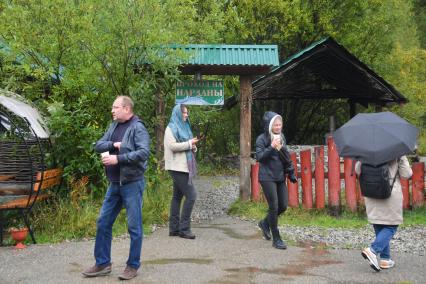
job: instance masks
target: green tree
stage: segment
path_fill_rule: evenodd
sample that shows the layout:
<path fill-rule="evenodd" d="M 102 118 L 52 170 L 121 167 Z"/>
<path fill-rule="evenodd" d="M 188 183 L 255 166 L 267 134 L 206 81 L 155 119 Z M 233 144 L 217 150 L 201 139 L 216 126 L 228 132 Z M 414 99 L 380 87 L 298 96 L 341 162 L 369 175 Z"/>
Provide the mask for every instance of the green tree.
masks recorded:
<path fill-rule="evenodd" d="M 426 50 L 413 48 L 411 49 L 404 49 L 398 45 L 389 56 L 393 59 L 390 67 L 394 66 L 396 71 L 389 77 L 399 88 L 401 92 L 409 98 L 409 103 L 403 106 L 396 106 L 392 109 L 403 117 L 420 128 L 419 151 L 420 154 L 425 155 L 426 151 L 426 97 L 425 93 L 426 87 L 426 82 L 424 78 L 426 78 Z"/>
<path fill-rule="evenodd" d="M 104 130 L 110 120 L 109 108 L 116 95 L 128 95 L 134 98 L 136 105 L 136 111 L 146 122 L 151 133 L 157 122 L 154 109 L 160 94 L 171 93 L 172 86 L 178 75 L 178 55 L 168 52 L 164 47 L 172 43 L 185 43 L 191 40 L 215 39 L 214 22 L 207 18 L 217 15 L 197 15 L 197 8 L 212 12 L 219 9 L 215 2 L 197 7 L 201 2 L 189 0 L 182 1 L 174 0 L 165 1 L 143 0 L 106 2 L 98 0 L 83 1 L 47 0 L 30 0 L 28 1 L 9 1 L 0 7 L 0 39 L 10 47 L 9 54 L 3 52 L 1 57 L 6 66 L 2 66 L 1 83 L 0 87 L 6 87 L 23 95 L 34 102 L 38 102 L 40 107 L 45 110 L 50 106 L 51 124 L 58 150 L 57 155 L 65 166 L 65 174 L 75 176 L 75 180 L 87 175 L 93 185 L 99 185 L 102 179 L 102 170 L 99 164 L 97 155 L 92 152 L 92 144 Z M 8 83 L 7 76 L 14 74 L 15 84 Z"/>
<path fill-rule="evenodd" d="M 422 49 L 426 49 L 426 1 L 424 0 L 414 0 L 414 11 L 418 34 Z"/>
<path fill-rule="evenodd" d="M 243 0 L 239 1 L 229 0 L 225 4 L 227 27 L 222 36 L 228 41 L 249 44 L 278 44 L 281 61 L 321 38 L 328 36 L 332 36 L 361 60 L 399 89 L 398 74 L 405 71 L 410 78 L 416 78 L 416 74 L 411 69 L 407 69 L 403 59 L 394 60 L 393 56 L 402 56 L 406 52 L 413 54 L 418 54 L 419 41 L 414 20 L 413 5 L 412 1 L 394 0 L 385 1 L 377 0 L 366 1 L 362 0 L 349 1 L 329 0 L 296 0 L 290 1 L 272 0 L 267 2 L 258 0 Z M 309 121 L 320 121 L 325 112 L 312 118 L 312 111 L 323 109 L 336 114 L 340 125 L 348 118 L 344 101 L 328 102 L 329 107 L 322 106 L 313 101 L 299 101 L 293 100 L 281 103 L 274 102 L 257 107 L 261 109 L 275 109 L 289 115 L 286 120 L 286 124 L 291 132 L 289 137 L 297 142 L 315 141 L 320 144 L 321 135 L 314 139 L 305 136 L 299 132 L 315 133 L 310 130 Z M 402 92 L 410 99 L 414 90 L 421 86 L 417 79 L 413 79 L 411 85 Z M 316 125 L 324 134 L 327 128 L 327 119 L 320 126 Z M 397 48 L 401 49 L 398 55 L 394 52 Z M 254 125 L 259 124 L 254 117 Z"/>

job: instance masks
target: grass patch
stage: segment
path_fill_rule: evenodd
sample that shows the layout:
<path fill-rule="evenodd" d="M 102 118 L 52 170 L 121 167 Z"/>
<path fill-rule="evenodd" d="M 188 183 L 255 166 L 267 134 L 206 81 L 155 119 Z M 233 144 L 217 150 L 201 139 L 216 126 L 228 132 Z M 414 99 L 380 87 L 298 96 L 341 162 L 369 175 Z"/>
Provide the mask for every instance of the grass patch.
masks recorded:
<path fill-rule="evenodd" d="M 31 218 L 35 231 L 36 238 L 39 243 L 54 243 L 66 240 L 75 240 L 95 237 L 96 233 L 96 222 L 103 200 L 95 200 L 89 197 L 84 199 L 79 202 L 71 201 L 71 199 L 52 199 L 47 202 L 40 203 L 35 207 Z M 144 191 L 143 208 L 143 217 L 144 233 L 147 234 L 151 233 L 152 225 L 158 225 L 165 224 L 168 219 L 169 205 L 172 192 L 171 180 L 168 175 L 164 174 L 161 178 L 162 182 L 153 187 L 148 184 Z M 113 236 L 118 236 L 127 233 L 127 221 L 125 209 L 123 208 L 113 226 Z M 31 240 L 28 237 L 27 241 Z"/>
<path fill-rule="evenodd" d="M 363 227 L 368 224 L 367 218 L 364 210 L 359 212 L 355 212 L 343 211 L 341 215 L 337 217 L 330 216 L 326 209 L 320 210 L 315 209 L 307 210 L 300 208 L 288 208 L 286 212 L 279 218 L 279 225 L 291 225 L 305 227 L 313 226 L 327 228 L 358 228 Z M 265 202 L 258 203 L 250 202 L 245 202 L 238 200 L 230 208 L 229 213 L 243 218 L 258 220 L 265 217 L 267 210 L 267 203 Z M 404 211 L 404 224 L 401 226 L 420 225 L 426 225 L 426 207 L 422 207 L 411 211 Z"/>
<path fill-rule="evenodd" d="M 419 208 L 412 210 L 408 210 L 404 211 L 404 222 L 403 226 L 418 225 L 426 225 L 426 205 L 421 208 Z"/>

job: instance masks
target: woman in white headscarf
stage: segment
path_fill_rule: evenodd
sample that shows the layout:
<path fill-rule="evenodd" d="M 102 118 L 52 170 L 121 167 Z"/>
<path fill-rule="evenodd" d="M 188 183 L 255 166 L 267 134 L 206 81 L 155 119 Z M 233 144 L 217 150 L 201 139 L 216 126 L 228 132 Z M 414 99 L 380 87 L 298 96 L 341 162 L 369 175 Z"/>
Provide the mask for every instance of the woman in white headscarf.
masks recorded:
<path fill-rule="evenodd" d="M 259 173 L 259 180 L 265 197 L 268 203 L 268 213 L 266 217 L 258 223 L 265 239 L 270 240 L 272 235 L 272 246 L 278 249 L 285 249 L 288 247 L 281 238 L 278 228 L 278 217 L 286 211 L 288 203 L 288 193 L 285 181 L 285 172 L 287 172 L 291 182 L 297 182 L 294 172 L 294 168 L 288 154 L 285 138 L 282 132 L 282 117 L 276 113 L 268 111 L 263 116 L 264 133 L 260 134 L 256 140 L 256 157 L 260 164 Z"/>

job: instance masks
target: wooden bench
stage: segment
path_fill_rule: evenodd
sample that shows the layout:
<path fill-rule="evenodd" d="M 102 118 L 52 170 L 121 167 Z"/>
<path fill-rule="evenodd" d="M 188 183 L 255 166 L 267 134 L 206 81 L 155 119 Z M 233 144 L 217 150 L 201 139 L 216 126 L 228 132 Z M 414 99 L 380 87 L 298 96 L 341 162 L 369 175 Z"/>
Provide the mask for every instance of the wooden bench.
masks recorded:
<path fill-rule="evenodd" d="M 3 180 L 0 184 L 0 245 L 3 241 L 3 229 L 2 210 L 19 210 L 20 213 L 25 223 L 29 230 L 33 242 L 36 243 L 33 231 L 30 225 L 28 216 L 35 202 L 47 199 L 51 193 L 50 189 L 60 185 L 62 177 L 63 169 L 56 168 L 43 171 L 44 172 L 37 172 L 33 186 L 29 182 L 23 183 L 15 183 L 10 179 L 3 178 Z"/>

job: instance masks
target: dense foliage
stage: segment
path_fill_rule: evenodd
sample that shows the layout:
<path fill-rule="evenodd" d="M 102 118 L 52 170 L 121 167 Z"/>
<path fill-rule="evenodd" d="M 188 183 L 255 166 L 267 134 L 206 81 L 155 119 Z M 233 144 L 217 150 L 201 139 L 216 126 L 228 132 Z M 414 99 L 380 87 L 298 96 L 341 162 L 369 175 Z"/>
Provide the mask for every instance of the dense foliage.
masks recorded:
<path fill-rule="evenodd" d="M 332 36 L 347 49 L 392 84 L 413 103 L 393 109 L 423 129 L 422 118 L 425 113 L 425 104 L 426 96 L 418 91 L 425 89 L 424 73 L 426 69 L 423 53 L 419 43 L 424 36 L 424 18 L 420 17 L 425 11 L 424 1 L 403 1 L 397 0 L 383 1 L 379 0 L 367 1 L 360 0 L 350 1 L 338 1 L 328 0 L 312 1 L 306 0 L 286 1 L 274 0 L 270 1 L 251 0 L 229 1 L 227 14 L 228 29 L 224 38 L 228 42 L 267 44 L 274 43 L 279 45 L 280 57 L 281 61 L 318 40 L 327 36 Z M 256 103 L 254 107 L 253 125 L 257 134 L 259 130 L 261 112 L 267 109 L 272 109 L 284 115 L 286 136 L 290 143 L 321 143 L 324 135 L 328 130 L 328 115 L 335 115 L 337 127 L 348 120 L 347 102 L 342 100 L 328 101 L 306 101 L 284 100 Z M 424 145 L 426 140 L 422 139 L 420 144 Z M 359 111 L 365 111 L 360 106 Z M 423 154 L 425 149 L 421 146 Z"/>
<path fill-rule="evenodd" d="M 394 86 L 411 101 L 407 105 L 392 109 L 421 128 L 420 152 L 426 153 L 426 97 L 424 93 L 426 86 L 425 14 L 426 6 L 422 0 L 369 0 L 342 1 L 338 0 L 272 0 L 268 1 L 252 0 L 172 0 L 162 1 L 148 0 L 114 1 L 93 0 L 83 1 L 51 0 L 2 0 L 0 4 L 0 87 L 20 94 L 37 104 L 47 117 L 54 141 L 58 162 L 64 166 L 67 180 L 71 185 L 88 178 L 88 186 L 97 196 L 104 187 L 103 170 L 98 157 L 92 150 L 92 143 L 98 139 L 110 122 L 110 106 L 116 95 L 129 95 L 135 99 L 136 112 L 146 123 L 151 134 L 153 148 L 158 143 L 154 131 L 160 122 L 156 107 L 159 100 L 165 100 L 165 109 L 159 114 L 167 119 L 174 104 L 174 84 L 179 77 L 177 65 L 180 55 L 166 52 L 162 46 L 178 43 L 279 44 L 280 61 L 324 36 L 332 36 Z M 195 107 L 190 107 L 193 126 L 208 135 L 200 151 L 201 158 L 211 158 L 215 154 L 223 156 L 239 153 L 239 111 L 237 107 L 224 112 L 215 107 Z M 340 124 L 347 119 L 347 111 L 340 100 L 326 103 L 313 102 L 255 105 L 256 117 L 263 109 L 271 109 L 284 113 L 292 141 L 304 142 L 321 141 L 321 130 L 314 137 L 312 127 L 326 126 L 329 113 L 335 113 Z M 227 77 L 226 82 L 226 98 L 239 94 L 238 77 Z M 158 167 L 153 167 L 147 175 L 151 186 L 158 184 Z M 254 136 L 258 131 L 258 121 L 253 118 Z M 150 165 L 157 165 L 159 161 L 153 157 Z M 310 121 L 317 121 L 319 126 L 308 125 Z"/>

